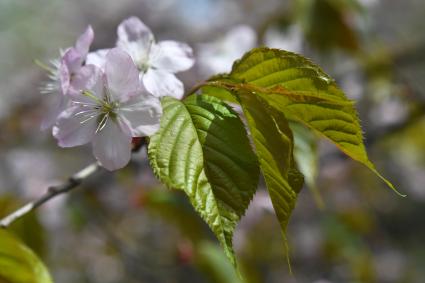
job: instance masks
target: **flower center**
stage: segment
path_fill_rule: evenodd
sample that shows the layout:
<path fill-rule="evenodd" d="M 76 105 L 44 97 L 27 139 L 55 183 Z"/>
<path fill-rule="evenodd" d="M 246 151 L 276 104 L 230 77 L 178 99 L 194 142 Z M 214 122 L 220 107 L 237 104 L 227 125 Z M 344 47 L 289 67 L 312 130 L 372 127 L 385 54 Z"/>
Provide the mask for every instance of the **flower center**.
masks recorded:
<path fill-rule="evenodd" d="M 112 101 L 109 92 L 105 88 L 105 97 L 102 99 L 96 96 L 91 92 L 87 90 L 83 91 L 82 94 L 87 97 L 91 99 L 95 104 L 87 103 L 80 103 L 83 108 L 90 108 L 76 114 L 84 114 L 83 118 L 84 117 L 89 117 L 80 123 L 84 123 L 94 118 L 97 118 L 97 125 L 96 133 L 102 130 L 106 125 L 109 119 L 116 120 L 118 115 L 118 110 L 120 106 L 119 102 Z"/>
<path fill-rule="evenodd" d="M 105 102 L 101 105 L 98 108 L 101 113 L 108 115 L 112 118 L 115 118 L 117 114 L 117 111 L 119 107 L 119 103 L 115 102 L 110 102 L 102 101 Z"/>
<path fill-rule="evenodd" d="M 143 73 L 146 73 L 150 67 L 147 61 L 145 60 L 141 61 L 137 64 L 137 66 L 138 70 Z"/>

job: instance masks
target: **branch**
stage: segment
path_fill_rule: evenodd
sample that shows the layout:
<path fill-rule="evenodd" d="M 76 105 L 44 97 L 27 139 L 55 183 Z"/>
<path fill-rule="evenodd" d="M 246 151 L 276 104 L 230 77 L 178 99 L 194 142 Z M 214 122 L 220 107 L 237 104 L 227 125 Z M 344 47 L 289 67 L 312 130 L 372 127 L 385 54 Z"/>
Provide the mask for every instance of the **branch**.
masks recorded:
<path fill-rule="evenodd" d="M 64 183 L 56 186 L 52 186 L 47 189 L 47 192 L 37 199 L 28 203 L 0 220 L 0 228 L 6 228 L 12 223 L 23 216 L 32 211 L 46 202 L 53 198 L 57 196 L 68 192 L 77 187 L 87 178 L 99 170 L 100 166 L 98 163 L 93 163 L 76 173 L 72 176 Z"/>

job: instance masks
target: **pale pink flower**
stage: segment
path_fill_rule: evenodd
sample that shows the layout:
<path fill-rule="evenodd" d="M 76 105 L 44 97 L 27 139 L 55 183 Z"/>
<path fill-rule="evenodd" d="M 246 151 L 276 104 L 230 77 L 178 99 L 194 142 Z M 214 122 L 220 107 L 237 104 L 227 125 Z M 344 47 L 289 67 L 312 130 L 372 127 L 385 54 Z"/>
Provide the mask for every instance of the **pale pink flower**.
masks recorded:
<path fill-rule="evenodd" d="M 90 46 L 94 37 L 94 33 L 90 25 L 88 26 L 84 33 L 77 39 L 75 46 L 67 48 L 65 51 L 61 52 L 61 58 L 56 60 L 51 60 L 51 67 L 47 66 L 43 67 L 49 72 L 49 77 L 50 81 L 46 84 L 42 91 L 44 93 L 51 94 L 48 112 L 42 122 L 41 129 L 45 130 L 52 127 L 56 122 L 58 116 L 67 106 L 69 102 L 68 94 L 71 92 L 77 92 L 82 91 L 73 82 L 75 77 L 81 77 L 80 71 L 86 58 Z"/>
<path fill-rule="evenodd" d="M 60 76 L 61 85 L 63 94 L 66 95 L 70 92 L 79 92 L 80 90 L 73 85 L 73 79 L 76 74 L 80 71 L 87 56 L 89 49 L 94 37 L 94 33 L 90 25 L 86 30 L 77 40 L 75 46 L 68 48 L 62 56 L 59 70 Z"/>
<path fill-rule="evenodd" d="M 173 41 L 163 41 L 156 43 L 153 35 L 151 31 L 141 20 L 136 17 L 130 17 L 122 22 L 117 28 L 118 39 L 116 45 L 127 52 L 131 56 L 139 71 L 139 77 L 146 89 L 156 97 L 171 96 L 180 99 L 184 93 L 184 88 L 183 84 L 175 75 L 175 73 L 190 69 L 194 63 L 193 52 L 190 46 L 185 43 Z M 99 51 L 88 54 L 87 63 L 96 65 L 100 67 L 104 66 L 106 50 L 99 50 Z"/>
<path fill-rule="evenodd" d="M 104 71 L 93 65 L 87 65 L 81 68 L 74 82 L 76 87 L 84 89 L 81 93 L 74 93 L 70 95 L 72 101 L 69 107 L 59 115 L 57 123 L 53 130 L 53 134 L 61 147 L 72 147 L 81 145 L 91 142 L 94 155 L 101 165 L 110 170 L 115 170 L 123 167 L 129 162 L 131 154 L 131 143 L 132 137 L 139 137 L 153 135 L 159 128 L 159 122 L 162 111 L 159 99 L 142 90 L 140 86 L 138 70 L 129 55 L 118 48 L 113 48 L 106 54 L 105 59 Z"/>

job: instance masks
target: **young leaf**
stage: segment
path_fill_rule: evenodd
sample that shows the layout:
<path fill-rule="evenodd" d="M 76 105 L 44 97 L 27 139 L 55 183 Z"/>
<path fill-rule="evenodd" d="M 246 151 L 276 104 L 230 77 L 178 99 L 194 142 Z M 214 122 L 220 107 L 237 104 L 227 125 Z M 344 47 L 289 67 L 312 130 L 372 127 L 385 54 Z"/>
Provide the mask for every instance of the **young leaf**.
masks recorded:
<path fill-rule="evenodd" d="M 331 141 L 342 151 L 355 160 L 365 165 L 378 176 L 392 189 L 398 193 L 394 186 L 379 173 L 373 164 L 368 158 L 363 141 L 362 131 L 354 103 L 345 97 L 344 93 L 338 88 L 333 80 L 316 65 L 307 59 L 297 54 L 276 49 L 262 48 L 256 48 L 244 55 L 242 59 L 236 61 L 229 76 L 222 82 L 209 83 L 216 86 L 234 90 L 241 89 L 250 90 L 252 94 L 261 94 L 272 106 L 285 115 L 288 120 L 300 122 Z M 228 82 L 233 78 L 233 83 Z"/>
<path fill-rule="evenodd" d="M 286 241 L 286 228 L 298 194 L 302 187 L 303 182 L 303 178 L 296 168 L 293 153 L 293 137 L 287 121 L 283 114 L 270 107 L 261 97 L 245 91 L 238 91 L 237 95 L 247 120 L 248 125 L 253 141 L 255 145 L 255 149 L 266 184 L 278 219 L 281 226 L 283 235 Z"/>
<path fill-rule="evenodd" d="M 50 276 L 45 266 L 33 252 L 10 233 L 3 229 L 0 229 L 0 282 L 17 283 L 51 283 L 52 281 Z"/>
<path fill-rule="evenodd" d="M 162 99 L 163 111 L 160 130 L 151 137 L 148 150 L 151 165 L 157 177 L 169 187 L 184 190 L 189 197 L 191 203 L 217 236 L 232 264 L 236 265 L 232 243 L 233 232 L 237 223 L 244 213 L 255 192 L 259 177 L 258 163 L 249 143 L 244 126 L 235 112 L 228 106 L 216 98 L 203 95 L 193 95 L 182 101 L 167 97 Z"/>

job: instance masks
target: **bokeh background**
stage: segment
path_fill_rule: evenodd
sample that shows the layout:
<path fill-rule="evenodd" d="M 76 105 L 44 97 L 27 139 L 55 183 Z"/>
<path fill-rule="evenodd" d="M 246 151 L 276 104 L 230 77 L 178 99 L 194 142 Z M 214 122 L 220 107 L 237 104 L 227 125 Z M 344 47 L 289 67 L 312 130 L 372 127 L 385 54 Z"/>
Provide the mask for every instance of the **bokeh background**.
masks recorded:
<path fill-rule="evenodd" d="M 315 183 L 302 190 L 288 230 L 293 275 L 289 274 L 282 238 L 264 187 L 260 189 L 237 230 L 234 241 L 241 268 L 247 283 L 313 282 L 318 283 L 425 282 L 425 4 L 423 0 L 188 0 L 90 0 L 86 1 L 42 0 L 0 0 L 0 217 L 21 204 L 42 194 L 49 185 L 57 184 L 93 160 L 90 147 L 63 149 L 57 147 L 50 133 L 41 131 L 39 126 L 48 106 L 48 97 L 38 92 L 47 74 L 33 63 L 35 58 L 45 62 L 58 57 L 60 48 L 70 47 L 89 23 L 96 33 L 93 49 L 112 47 L 116 39 L 116 26 L 128 16 L 139 16 L 154 32 L 158 40 L 170 39 L 188 42 L 193 47 L 198 60 L 193 69 L 179 75 L 188 89 L 215 72 L 230 70 L 231 62 L 253 46 L 266 45 L 298 52 L 320 64 L 339 84 L 350 98 L 356 100 L 370 156 L 377 166 L 408 198 L 400 198 L 364 167 L 340 154 L 335 147 L 323 141 L 318 144 L 318 175 Z M 194 212 L 183 194 L 161 187 L 151 172 L 143 148 L 126 168 L 114 173 L 100 172 L 71 194 L 55 199 L 10 227 L 47 263 L 56 283 L 198 282 L 237 283 L 238 279 L 208 228 Z"/>

